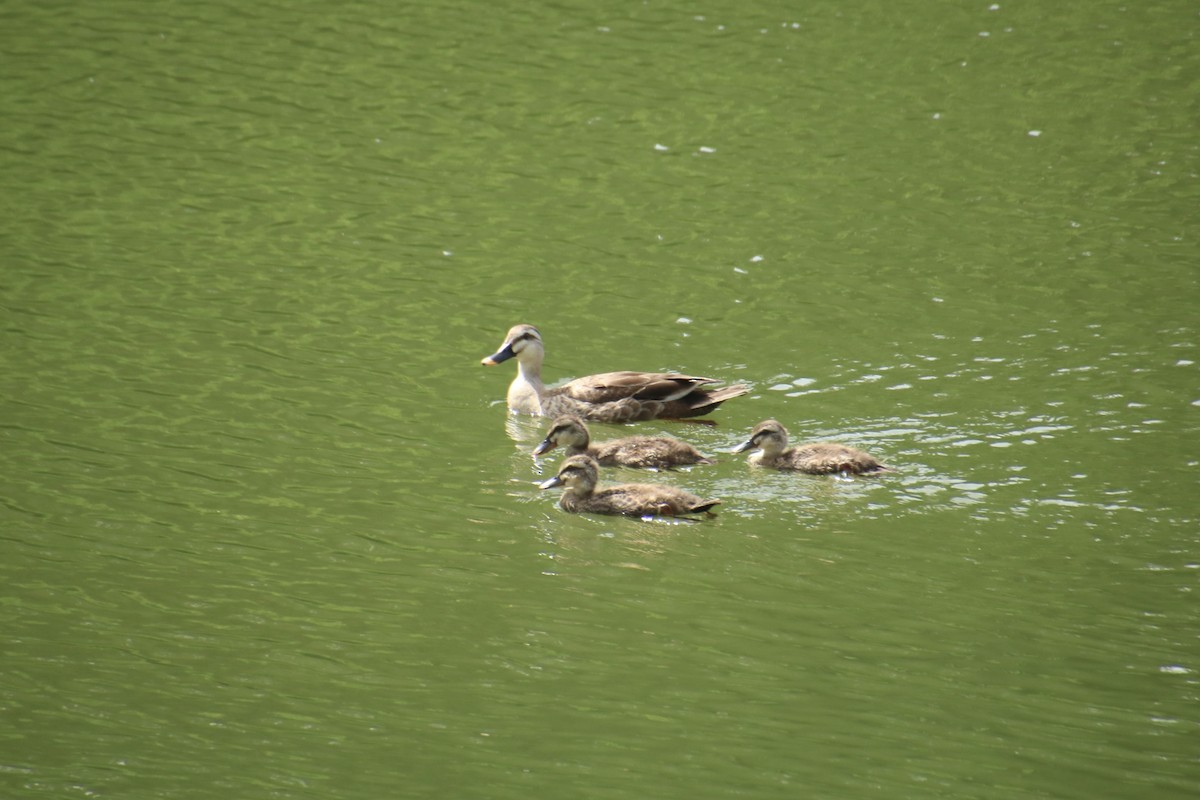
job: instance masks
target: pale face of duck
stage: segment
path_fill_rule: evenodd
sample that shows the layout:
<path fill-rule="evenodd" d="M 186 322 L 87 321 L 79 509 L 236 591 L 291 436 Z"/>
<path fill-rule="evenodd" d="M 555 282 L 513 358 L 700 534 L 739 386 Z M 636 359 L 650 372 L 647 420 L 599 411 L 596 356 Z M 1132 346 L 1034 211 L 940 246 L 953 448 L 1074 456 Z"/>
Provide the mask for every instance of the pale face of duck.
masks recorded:
<path fill-rule="evenodd" d="M 584 495 L 589 494 L 593 491 L 598 480 L 598 464 L 592 457 L 580 455 L 571 457 L 563 461 L 556 475 L 539 485 L 539 489 L 548 489 L 560 486 L 565 487 L 565 492 Z"/>
<path fill-rule="evenodd" d="M 767 457 L 779 454 L 786 449 L 788 442 L 788 434 L 785 428 L 777 421 L 773 419 L 768 419 L 755 426 L 749 439 L 732 452 L 738 453 L 754 449 L 761 450 Z"/>
<path fill-rule="evenodd" d="M 509 330 L 501 347 L 496 353 L 483 359 L 481 363 L 489 366 L 496 365 L 515 357 L 522 364 L 540 364 L 544 356 L 544 349 L 540 333 L 533 325 L 522 324 L 513 327 Z"/>
<path fill-rule="evenodd" d="M 587 449 L 590 442 L 590 436 L 585 424 L 579 417 L 571 415 L 557 417 L 544 440 L 533 450 L 533 456 L 539 456 L 557 447 Z"/>

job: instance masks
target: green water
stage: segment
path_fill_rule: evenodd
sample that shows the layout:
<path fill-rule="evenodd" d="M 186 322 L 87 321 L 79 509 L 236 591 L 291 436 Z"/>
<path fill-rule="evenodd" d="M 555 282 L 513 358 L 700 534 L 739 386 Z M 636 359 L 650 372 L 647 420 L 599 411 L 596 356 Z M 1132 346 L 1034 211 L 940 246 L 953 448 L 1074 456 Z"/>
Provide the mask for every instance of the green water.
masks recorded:
<path fill-rule="evenodd" d="M 0 792 L 4 797 L 549 798 L 1193 798 L 1200 790 L 1199 494 L 1200 106 L 1196 8 L 1181 2 L 954 3 L 463 3 L 444 4 L 8 3 L 0 13 L 0 320 L 0 634 Z M 865 448 L 897 468 L 894 476 L 848 481 L 764 473 L 727 454 L 714 466 L 658 476 L 615 471 L 610 479 L 667 481 L 724 501 L 716 520 L 680 525 L 566 515 L 532 485 L 555 467 L 527 456 L 545 422 L 507 417 L 501 401 L 513 370 L 478 365 L 515 322 L 541 326 L 550 381 L 611 369 L 679 369 L 753 387 L 714 414 L 715 427 L 658 423 L 594 433 L 668 432 L 719 455 L 767 416 L 783 420 L 796 439 L 832 438 Z"/>

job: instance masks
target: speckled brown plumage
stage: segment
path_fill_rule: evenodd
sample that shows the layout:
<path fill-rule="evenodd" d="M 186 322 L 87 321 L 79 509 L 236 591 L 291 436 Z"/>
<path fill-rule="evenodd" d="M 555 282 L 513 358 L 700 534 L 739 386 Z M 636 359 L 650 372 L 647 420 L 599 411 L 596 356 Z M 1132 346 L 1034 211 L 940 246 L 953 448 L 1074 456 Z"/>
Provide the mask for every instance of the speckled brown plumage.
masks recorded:
<path fill-rule="evenodd" d="M 783 470 L 797 471 L 812 474 L 874 474 L 893 471 L 872 456 L 860 450 L 833 442 L 815 442 L 788 448 L 788 433 L 784 426 L 774 419 L 768 419 L 758 424 L 752 431 L 750 439 L 734 450 L 736 452 L 757 449 L 748 459 L 751 464 Z"/>
<path fill-rule="evenodd" d="M 547 489 L 559 486 L 565 487 L 559 502 L 560 507 L 569 512 L 578 512 L 641 517 L 648 516 L 679 516 L 708 512 L 721 501 L 713 499 L 706 500 L 684 490 L 672 486 L 649 484 L 619 484 L 597 489 L 599 467 L 596 460 L 586 455 L 575 455 L 562 462 L 556 476 L 540 484 L 540 488 Z"/>
<path fill-rule="evenodd" d="M 533 451 L 533 456 L 541 455 L 559 446 L 564 448 L 566 456 L 587 454 L 592 457 L 602 466 L 622 466 L 640 468 L 667 469 L 679 466 L 714 463 L 690 444 L 670 437 L 637 435 L 593 443 L 587 426 L 581 418 L 575 415 L 562 415 L 555 419 L 546 437 Z"/>
<path fill-rule="evenodd" d="M 705 415 L 720 406 L 722 402 L 746 393 L 747 387 L 740 385 L 708 389 L 715 379 L 673 373 L 613 372 L 586 376 L 553 388 L 546 388 L 540 378 L 545 349 L 539 332 L 533 325 L 521 324 L 510 329 L 500 350 L 482 360 L 484 365 L 494 365 L 515 357 L 518 362 L 518 374 L 510 385 L 507 395 L 508 408 L 517 412 L 554 417 L 565 414 L 575 414 L 586 419 L 607 422 L 629 422 L 663 418 L 679 419 Z"/>

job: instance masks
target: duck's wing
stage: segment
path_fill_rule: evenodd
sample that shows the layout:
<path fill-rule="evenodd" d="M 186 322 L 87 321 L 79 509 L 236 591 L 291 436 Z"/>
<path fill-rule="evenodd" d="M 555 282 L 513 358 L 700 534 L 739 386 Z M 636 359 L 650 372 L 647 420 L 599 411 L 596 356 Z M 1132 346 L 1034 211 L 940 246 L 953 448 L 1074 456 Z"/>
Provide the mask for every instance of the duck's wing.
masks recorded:
<path fill-rule="evenodd" d="M 747 387 L 739 385 L 710 389 L 707 385 L 717 383 L 715 379 L 671 373 L 614 372 L 583 377 L 546 391 L 541 397 L 542 413 L 551 416 L 563 413 L 573 413 L 587 419 L 613 423 L 622 423 L 660 418 L 682 419 L 704 415 L 716 408 L 725 400 L 747 393 Z"/>
<path fill-rule="evenodd" d="M 703 385 L 717 383 L 715 379 L 671 373 L 654 373 L 623 371 L 592 375 L 574 380 L 555 390 L 578 402 L 593 404 L 608 403 L 628 399 L 661 402 L 672 402 L 683 398 Z"/>
<path fill-rule="evenodd" d="M 599 443 L 594 446 L 597 460 L 603 465 L 617 465 L 642 468 L 668 469 L 677 466 L 713 463 L 687 442 L 665 437 L 639 436 L 631 436 Z"/>
<path fill-rule="evenodd" d="M 838 473 L 867 474 L 893 471 L 868 453 L 842 444 L 831 442 L 817 442 L 801 445 L 791 450 L 788 459 L 795 469 L 814 474 L 834 474 Z"/>
<path fill-rule="evenodd" d="M 669 486 L 653 484 L 622 484 L 599 490 L 594 499 L 606 509 L 606 513 L 616 513 L 634 516 L 675 516 L 705 512 L 719 504 L 720 500 L 705 500 L 684 490 Z"/>

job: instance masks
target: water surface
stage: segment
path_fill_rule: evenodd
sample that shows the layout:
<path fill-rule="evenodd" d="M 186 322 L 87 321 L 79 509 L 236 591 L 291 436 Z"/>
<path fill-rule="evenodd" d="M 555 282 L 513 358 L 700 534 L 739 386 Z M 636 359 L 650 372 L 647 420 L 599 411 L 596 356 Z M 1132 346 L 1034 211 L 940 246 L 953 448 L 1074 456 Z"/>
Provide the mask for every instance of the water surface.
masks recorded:
<path fill-rule="evenodd" d="M 1196 10 L 1182 3 L 927 4 L 711 3 L 672 4 L 438 5 L 8 4 L 3 14 L 0 141 L 3 346 L 0 350 L 0 518 L 4 620 L 0 784 L 6 797 L 602 797 L 1190 798 L 1196 795 L 1198 517 L 1197 145 Z M 542 327 L 550 381 L 611 369 L 674 369 L 752 386 L 713 415 L 717 426 L 641 423 L 721 456 L 714 467 L 611 479 L 666 481 L 724 500 L 718 518 L 689 525 L 565 515 L 535 486 L 556 464 L 528 457 L 545 423 L 508 417 L 501 402 L 512 369 L 477 366 L 517 321 Z M 871 451 L 898 470 L 877 480 L 838 480 L 761 472 L 724 453 L 765 417 L 781 419 L 796 439 L 836 439 Z M 598 438 L 632 431 L 597 425 Z"/>

